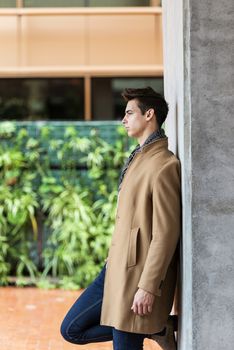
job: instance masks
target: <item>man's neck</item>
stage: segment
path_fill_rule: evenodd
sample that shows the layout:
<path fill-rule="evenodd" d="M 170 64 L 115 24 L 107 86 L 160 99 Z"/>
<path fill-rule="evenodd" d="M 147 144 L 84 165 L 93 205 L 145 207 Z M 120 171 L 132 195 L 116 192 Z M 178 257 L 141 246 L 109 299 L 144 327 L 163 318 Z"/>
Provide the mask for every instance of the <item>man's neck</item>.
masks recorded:
<path fill-rule="evenodd" d="M 141 147 L 150 135 L 155 132 L 159 130 L 160 129 L 155 129 L 153 130 L 147 130 L 143 135 L 138 138 L 137 139 L 140 146 Z"/>

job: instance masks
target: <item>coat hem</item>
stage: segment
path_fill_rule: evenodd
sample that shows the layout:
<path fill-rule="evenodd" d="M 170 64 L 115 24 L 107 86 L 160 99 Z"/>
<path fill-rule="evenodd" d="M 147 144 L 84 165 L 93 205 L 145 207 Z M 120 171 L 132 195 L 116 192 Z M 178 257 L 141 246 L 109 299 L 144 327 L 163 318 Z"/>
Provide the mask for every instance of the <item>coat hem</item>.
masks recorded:
<path fill-rule="evenodd" d="M 100 322 L 100 325 L 112 327 L 120 331 L 122 331 L 132 333 L 143 334 L 152 335 L 156 333 L 161 332 L 165 327 L 165 325 L 159 328 L 157 326 L 155 329 L 148 331 L 144 330 L 140 330 L 134 327 L 134 321 L 132 327 L 128 327 L 118 324 L 117 324 L 114 322 Z M 134 319 L 135 321 L 135 318 Z"/>

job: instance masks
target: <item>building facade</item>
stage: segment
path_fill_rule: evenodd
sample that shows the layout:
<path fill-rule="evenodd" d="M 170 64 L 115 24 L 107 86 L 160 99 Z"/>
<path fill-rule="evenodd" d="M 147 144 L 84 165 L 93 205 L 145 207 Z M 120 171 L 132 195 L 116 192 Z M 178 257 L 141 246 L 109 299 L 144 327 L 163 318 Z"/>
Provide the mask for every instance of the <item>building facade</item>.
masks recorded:
<path fill-rule="evenodd" d="M 1 119 L 34 120 L 117 120 L 122 119 L 123 111 L 123 103 L 120 93 L 124 87 L 146 86 L 150 85 L 163 94 L 162 13 L 162 9 L 159 1 L 134 0 L 118 1 L 96 1 L 64 0 L 56 1 L 18 0 L 16 1 L 1 1 L 0 14 L 0 44 L 2 48 L 0 58 L 0 115 Z"/>

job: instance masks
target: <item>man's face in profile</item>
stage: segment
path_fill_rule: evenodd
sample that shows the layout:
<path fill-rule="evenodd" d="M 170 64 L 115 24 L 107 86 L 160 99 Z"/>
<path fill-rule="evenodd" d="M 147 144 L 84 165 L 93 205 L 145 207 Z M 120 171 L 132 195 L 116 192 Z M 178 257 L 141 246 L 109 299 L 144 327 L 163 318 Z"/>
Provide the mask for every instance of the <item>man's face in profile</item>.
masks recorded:
<path fill-rule="evenodd" d="M 145 129 L 147 125 L 146 119 L 145 117 L 147 112 L 143 114 L 138 106 L 137 101 L 138 100 L 134 99 L 129 101 L 128 102 L 126 106 L 124 119 L 123 117 L 122 122 L 128 133 L 128 136 L 136 138 L 138 138 L 142 136 Z"/>

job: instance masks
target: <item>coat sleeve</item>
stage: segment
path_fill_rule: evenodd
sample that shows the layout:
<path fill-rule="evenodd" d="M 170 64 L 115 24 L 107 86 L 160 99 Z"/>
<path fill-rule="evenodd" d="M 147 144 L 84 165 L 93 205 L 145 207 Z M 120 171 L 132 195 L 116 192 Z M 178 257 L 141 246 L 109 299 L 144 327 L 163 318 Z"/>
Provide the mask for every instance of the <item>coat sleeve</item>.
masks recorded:
<path fill-rule="evenodd" d="M 180 163 L 178 159 L 173 157 L 173 159 L 166 163 L 160 171 L 153 184 L 152 199 L 152 239 L 149 248 L 143 271 L 139 280 L 138 287 L 155 295 L 160 296 L 161 294 L 161 288 L 169 266 L 175 251 L 179 239 L 181 228 L 181 205 L 180 174 Z"/>

